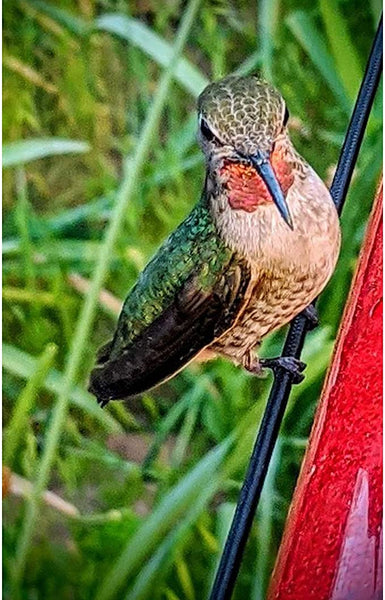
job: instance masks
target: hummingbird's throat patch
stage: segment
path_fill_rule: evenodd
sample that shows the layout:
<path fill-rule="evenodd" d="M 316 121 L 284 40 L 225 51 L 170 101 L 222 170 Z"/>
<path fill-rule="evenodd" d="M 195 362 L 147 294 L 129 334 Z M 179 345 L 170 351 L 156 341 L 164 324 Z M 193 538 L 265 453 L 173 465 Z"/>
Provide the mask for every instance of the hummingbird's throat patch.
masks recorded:
<path fill-rule="evenodd" d="M 250 165 L 229 161 L 225 161 L 220 173 L 225 181 L 225 184 L 228 190 L 228 200 L 231 208 L 243 210 L 247 212 L 254 212 L 258 206 L 265 205 L 273 202 L 271 195 L 264 182 L 255 169 Z M 293 176 L 290 167 L 286 161 L 272 153 L 271 158 L 271 163 L 278 181 L 285 196 L 293 182 Z"/>

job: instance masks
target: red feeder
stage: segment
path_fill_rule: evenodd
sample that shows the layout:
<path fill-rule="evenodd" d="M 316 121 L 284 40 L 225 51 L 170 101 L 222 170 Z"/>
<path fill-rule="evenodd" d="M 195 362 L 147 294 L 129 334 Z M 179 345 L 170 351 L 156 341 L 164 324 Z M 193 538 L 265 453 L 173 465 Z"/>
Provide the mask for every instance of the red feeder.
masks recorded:
<path fill-rule="evenodd" d="M 284 534 L 268 595 L 268 600 L 379 600 L 382 596 L 382 285 L 382 185 L 374 206 L 353 284 L 344 314 L 331 365 L 324 387 Z"/>

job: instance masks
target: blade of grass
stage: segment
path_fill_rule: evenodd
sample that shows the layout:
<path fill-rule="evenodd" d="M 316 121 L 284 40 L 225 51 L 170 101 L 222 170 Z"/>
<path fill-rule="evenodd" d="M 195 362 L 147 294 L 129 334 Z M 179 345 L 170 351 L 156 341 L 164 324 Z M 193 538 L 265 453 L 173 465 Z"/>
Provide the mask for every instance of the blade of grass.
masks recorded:
<path fill-rule="evenodd" d="M 25 277 L 26 284 L 30 289 L 33 292 L 35 288 L 35 283 L 36 275 L 33 260 L 33 248 L 29 231 L 29 219 L 30 209 L 27 197 L 25 172 L 21 169 L 18 169 L 16 178 L 17 200 L 15 215 L 15 220 L 19 231 L 21 247 L 22 257 L 24 263 Z"/>
<path fill-rule="evenodd" d="M 352 108 L 352 103 L 347 95 L 343 84 L 335 67 L 334 61 L 327 48 L 322 37 L 313 21 L 309 15 L 303 11 L 295 11 L 287 17 L 286 22 L 289 28 L 297 40 L 308 55 L 310 59 L 317 68 L 336 97 L 347 115 L 350 116 Z"/>
<path fill-rule="evenodd" d="M 88 203 L 72 208 L 53 216 L 43 217 L 34 215 L 34 219 L 30 224 L 30 234 L 33 240 L 42 238 L 46 234 L 58 234 L 63 232 L 85 222 L 106 220 L 110 214 L 110 210 L 114 200 L 114 194 L 112 193 L 92 200 Z M 13 237 L 3 240 L 2 251 L 4 255 L 20 251 L 20 238 Z"/>
<path fill-rule="evenodd" d="M 35 160 L 56 155 L 86 153 L 90 148 L 87 143 L 80 141 L 57 138 L 35 138 L 37 139 L 22 140 L 15 142 L 5 143 L 2 148 L 2 164 L 3 168 L 17 166 Z"/>
<path fill-rule="evenodd" d="M 256 70 L 260 68 L 261 60 L 262 62 L 261 53 L 259 49 L 258 49 L 247 57 L 234 71 L 232 74 L 242 76 L 248 75 Z"/>
<path fill-rule="evenodd" d="M 215 537 L 217 544 L 217 551 L 212 556 L 209 567 L 207 571 L 206 586 L 204 597 L 207 598 L 215 578 L 219 558 L 224 547 L 234 514 L 236 506 L 234 502 L 225 501 L 216 509 L 215 530 Z"/>
<path fill-rule="evenodd" d="M 31 411 L 39 389 L 43 386 L 46 375 L 53 363 L 57 352 L 57 348 L 55 344 L 48 344 L 36 363 L 36 367 L 35 371 L 30 378 L 16 401 L 10 421 L 5 431 L 3 461 L 7 466 L 12 467 L 14 457 L 25 427 L 27 423 L 29 414 Z"/>
<path fill-rule="evenodd" d="M 193 584 L 190 570 L 188 565 L 179 548 L 174 563 L 180 585 L 183 591 L 184 598 L 187 600 L 195 600 L 196 598 L 195 592 Z"/>
<path fill-rule="evenodd" d="M 3 300 L 10 302 L 17 303 L 38 304 L 46 306 L 55 306 L 56 302 L 54 294 L 48 292 L 32 290 L 29 288 L 16 288 L 4 287 L 2 291 L 2 296 Z"/>
<path fill-rule="evenodd" d="M 164 496 L 159 504 L 143 524 L 136 532 L 122 551 L 111 570 L 107 573 L 100 586 L 95 600 L 109 600 L 114 597 L 125 581 L 157 546 L 159 542 L 175 525 L 187 509 L 199 502 L 202 497 L 206 497 L 206 493 L 217 473 L 231 445 L 231 441 L 227 440 L 219 446 L 212 450 Z"/>
<path fill-rule="evenodd" d="M 202 392 L 198 389 L 198 394 L 190 400 L 189 404 L 183 424 L 180 429 L 180 432 L 176 440 L 174 451 L 173 450 L 171 461 L 173 468 L 178 468 L 183 460 L 197 421 L 201 407 L 202 401 L 203 401 Z"/>
<path fill-rule="evenodd" d="M 186 411 L 190 401 L 190 394 L 187 394 L 179 400 L 175 405 L 171 407 L 167 414 L 159 424 L 157 428 L 153 443 L 150 447 L 142 465 L 143 473 L 151 470 L 153 463 L 156 459 L 160 450 L 160 448 L 163 443 L 184 412 Z"/>
<path fill-rule="evenodd" d="M 46 491 L 43 496 L 43 499 L 46 505 L 63 514 L 68 517 L 75 518 L 80 515 L 78 509 L 72 504 L 66 501 L 57 494 L 50 491 Z M 11 476 L 10 487 L 10 491 L 13 495 L 25 498 L 29 496 L 32 488 L 32 484 L 27 479 L 12 472 Z"/>
<path fill-rule="evenodd" d="M 58 95 L 58 88 L 48 80 L 43 77 L 33 68 L 18 58 L 4 53 L 3 56 L 3 66 L 10 71 L 16 74 L 28 83 L 27 84 L 43 89 L 48 94 Z"/>
<path fill-rule="evenodd" d="M 153 598 L 154 590 L 159 589 L 159 585 L 163 582 L 158 580 L 160 575 L 163 581 L 170 568 L 173 558 L 173 554 L 180 541 L 183 534 L 188 534 L 188 530 L 192 523 L 192 519 L 185 519 L 182 525 L 171 531 L 162 542 L 154 554 L 150 557 L 141 570 L 135 582 L 133 587 L 126 596 L 126 600 L 144 600 L 147 598 Z"/>
<path fill-rule="evenodd" d="M 260 56 L 263 74 L 269 81 L 273 81 L 273 61 L 274 39 L 278 19 L 280 4 L 280 0 L 261 0 L 259 4 L 259 38 Z"/>
<path fill-rule="evenodd" d="M 275 482 L 281 462 L 281 442 L 279 438 L 274 450 L 266 479 L 261 496 L 261 500 L 257 515 L 257 537 L 256 542 L 257 548 L 253 590 L 252 597 L 256 600 L 264 600 L 266 597 L 266 592 L 270 573 L 268 569 L 270 562 L 270 555 L 273 532 L 274 507 L 275 499 Z"/>
<path fill-rule="evenodd" d="M 143 23 L 137 20 L 124 15 L 114 14 L 105 14 L 98 18 L 95 23 L 96 28 L 112 33 L 138 47 L 163 67 L 167 68 L 170 64 L 173 53 L 172 45 L 163 39 Z M 188 92 L 194 96 L 198 95 L 209 82 L 205 76 L 201 74 L 197 68 L 185 58 L 180 58 L 176 67 L 174 77 L 184 88 Z"/>
<path fill-rule="evenodd" d="M 159 583 L 158 580 L 160 572 L 164 578 L 170 568 L 176 552 L 186 545 L 192 527 L 216 491 L 218 486 L 218 478 L 214 478 L 199 497 L 192 505 L 180 524 L 168 534 L 159 547 L 149 559 L 141 570 L 136 579 L 133 587 L 126 596 L 126 600 L 143 600 L 146 598 L 153 599 L 154 590 L 158 588 Z M 182 586 L 184 591 L 183 599 L 194 597 L 186 594 L 186 587 Z"/>
<path fill-rule="evenodd" d="M 70 393 L 70 402 L 75 406 L 83 410 L 93 418 L 95 418 L 106 431 L 113 433 L 118 433 L 122 432 L 122 428 L 118 422 L 106 411 L 101 411 L 99 407 L 92 396 L 80 388 L 73 386 Z M 15 347 L 7 344 L 3 344 L 2 349 L 2 354 L 3 368 L 12 374 L 27 380 L 31 378 L 36 370 L 37 366 L 37 359 Z M 51 393 L 58 395 L 63 387 L 63 375 L 58 371 L 52 368 L 47 374 L 42 386 Z"/>
<path fill-rule="evenodd" d="M 323 19 L 328 40 L 333 56 L 337 71 L 347 93 L 352 102 L 354 101 L 361 83 L 362 74 L 362 70 L 355 46 L 352 42 L 345 20 L 341 14 L 336 0 L 320 0 L 319 5 L 321 14 Z"/>
<path fill-rule="evenodd" d="M 121 230 L 127 208 L 136 187 L 139 176 L 151 147 L 151 143 L 157 128 L 163 108 L 166 104 L 174 72 L 197 13 L 200 0 L 190 0 L 183 17 L 176 37 L 173 53 L 168 67 L 162 75 L 159 85 L 148 113 L 140 136 L 136 153 L 132 160 L 125 159 L 124 176 L 98 258 L 91 286 L 83 305 L 76 326 L 71 349 L 66 364 L 62 387 L 56 403 L 46 437 L 44 450 L 34 485 L 33 493 L 27 506 L 16 551 L 16 561 L 13 579 L 14 590 L 19 594 L 19 584 L 22 578 L 29 549 L 37 520 L 41 494 L 48 484 L 51 468 L 55 459 L 57 448 L 65 422 L 70 394 L 88 345 L 88 341 L 97 307 L 99 293 L 107 274 L 113 248 Z"/>
<path fill-rule="evenodd" d="M 52 18 L 66 28 L 68 31 L 76 36 L 83 36 L 88 34 L 90 30 L 90 25 L 83 19 L 79 17 L 76 17 L 70 12 L 54 6 L 48 3 L 38 0 L 29 0 L 30 4 L 36 9 L 44 13 L 48 16 Z M 25 6 L 24 1 L 21 6 Z"/>
<path fill-rule="evenodd" d="M 79 17 L 75 17 L 68 11 L 54 7 L 47 3 L 39 0 L 33 0 L 31 5 L 53 18 L 70 32 L 79 36 L 89 35 L 93 28 L 110 32 L 138 47 L 163 67 L 167 67 L 171 61 L 173 46 L 154 32 L 144 23 L 128 16 L 115 13 L 101 15 L 94 23 L 88 23 Z M 187 59 L 181 58 L 175 71 L 174 77 L 192 95 L 197 96 L 208 83 L 207 78 Z"/>

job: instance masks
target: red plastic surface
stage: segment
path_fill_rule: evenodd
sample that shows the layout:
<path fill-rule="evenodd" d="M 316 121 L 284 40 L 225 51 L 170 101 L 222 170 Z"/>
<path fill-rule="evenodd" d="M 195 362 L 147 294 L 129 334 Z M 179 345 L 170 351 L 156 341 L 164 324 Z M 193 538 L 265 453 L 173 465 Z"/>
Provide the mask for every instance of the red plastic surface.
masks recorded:
<path fill-rule="evenodd" d="M 268 595 L 268 600 L 379 600 L 382 596 L 382 288 L 382 186 L 372 213 L 351 291 L 344 314 L 330 369 L 324 387 L 284 534 Z"/>

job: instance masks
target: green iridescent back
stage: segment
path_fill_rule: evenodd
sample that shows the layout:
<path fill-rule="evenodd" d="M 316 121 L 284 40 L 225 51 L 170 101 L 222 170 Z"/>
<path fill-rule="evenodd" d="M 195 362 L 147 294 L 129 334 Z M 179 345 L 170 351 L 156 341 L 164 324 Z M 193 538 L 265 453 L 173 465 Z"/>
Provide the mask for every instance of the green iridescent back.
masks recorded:
<path fill-rule="evenodd" d="M 169 306 L 184 283 L 194 274 L 198 277 L 200 290 L 210 290 L 220 274 L 230 262 L 233 254 L 218 235 L 210 212 L 205 204 L 204 200 L 201 200 L 186 219 L 166 240 L 146 267 L 126 299 L 120 316 L 111 354 L 111 357 L 118 356 L 122 348 L 127 347 Z"/>

